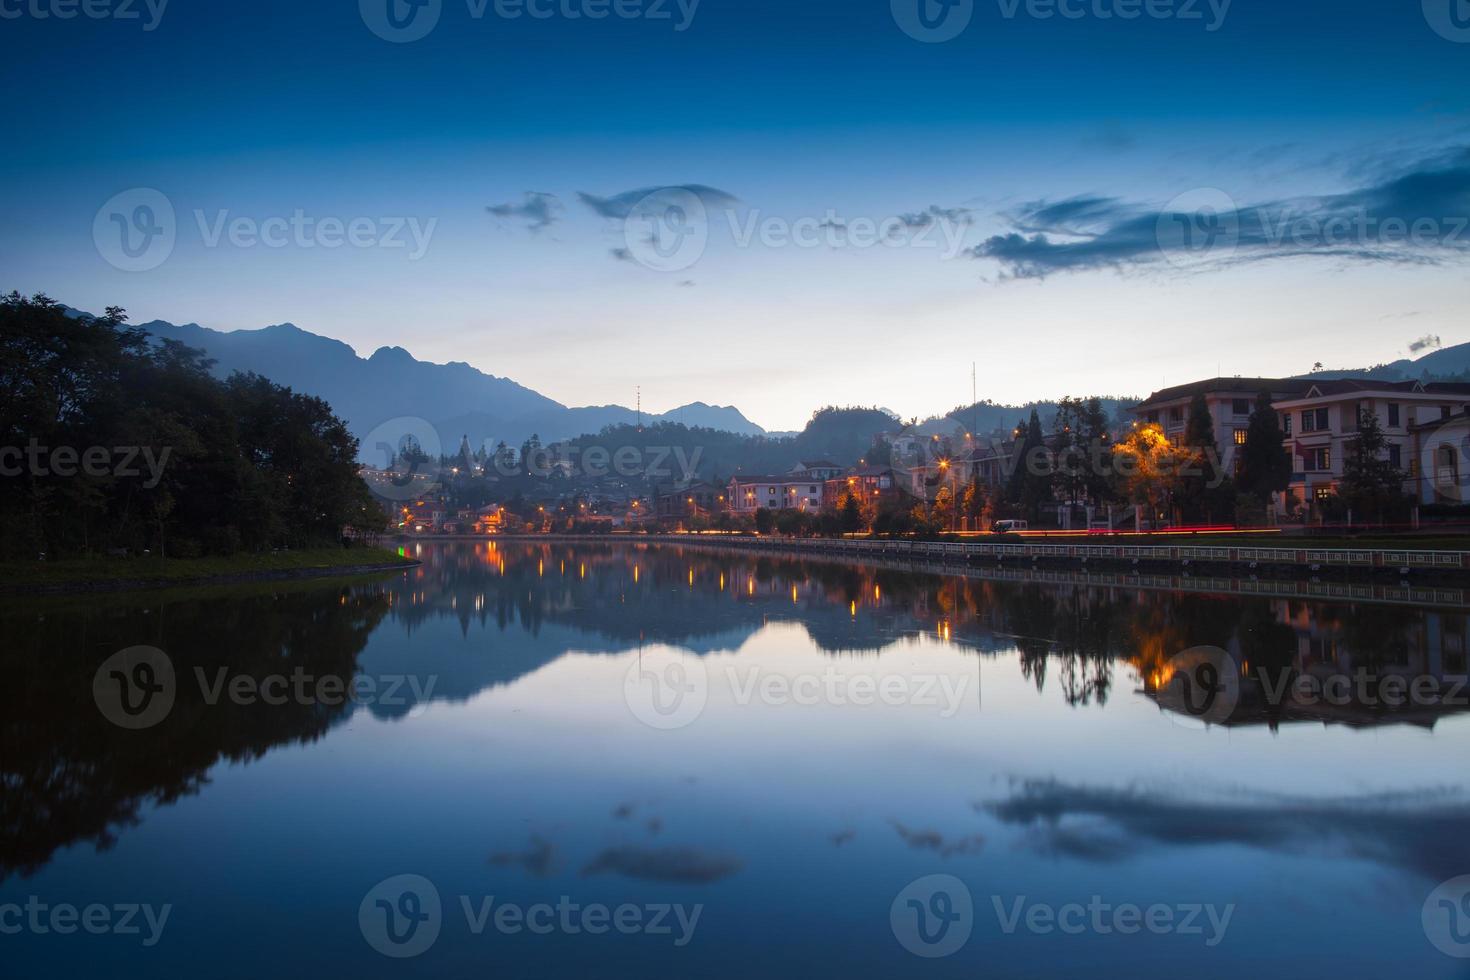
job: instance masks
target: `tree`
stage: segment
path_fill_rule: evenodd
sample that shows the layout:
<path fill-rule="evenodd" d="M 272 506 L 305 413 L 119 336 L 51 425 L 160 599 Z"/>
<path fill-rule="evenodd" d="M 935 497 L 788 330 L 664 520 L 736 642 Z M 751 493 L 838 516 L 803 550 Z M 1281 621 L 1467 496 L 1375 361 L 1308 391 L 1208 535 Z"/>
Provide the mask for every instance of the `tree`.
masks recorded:
<path fill-rule="evenodd" d="M 1016 449 L 1015 466 L 1007 487 L 1007 501 L 1021 507 L 1030 522 L 1038 521 L 1040 505 L 1050 498 L 1053 479 L 1051 461 L 1047 458 L 1045 442 L 1037 411 L 1033 408 L 1027 425 L 1016 427 L 1021 437 Z"/>
<path fill-rule="evenodd" d="M 1172 504 L 1172 496 L 1177 487 L 1181 472 L 1193 456 L 1189 450 L 1170 442 L 1159 425 L 1151 423 L 1134 428 L 1127 439 L 1112 447 L 1114 464 L 1124 496 L 1135 503 L 1146 505 L 1151 523 Z"/>
<path fill-rule="evenodd" d="M 1085 407 L 1081 399 L 1063 397 L 1058 404 L 1058 410 L 1053 421 L 1053 447 L 1057 456 L 1062 462 L 1056 481 L 1058 487 L 1067 503 L 1076 504 L 1081 496 L 1085 494 L 1087 469 L 1083 459 L 1086 453 L 1084 442 Z"/>
<path fill-rule="evenodd" d="M 1387 459 L 1387 443 L 1375 412 L 1366 410 L 1360 412 L 1356 439 L 1346 456 L 1339 494 L 1357 518 L 1371 516 L 1381 523 L 1385 513 L 1402 503 L 1404 496 L 1402 488 L 1406 475 Z"/>
<path fill-rule="evenodd" d="M 1258 396 L 1248 424 L 1246 440 L 1241 452 L 1238 474 L 1238 485 L 1240 490 L 1255 497 L 1263 506 L 1269 503 L 1273 493 L 1284 491 L 1289 486 L 1292 473 L 1292 458 L 1284 443 L 1284 436 L 1269 392 L 1261 392 Z"/>
<path fill-rule="evenodd" d="M 180 557 L 339 541 L 344 526 L 380 530 L 385 518 L 358 473 L 358 443 L 324 401 L 297 394 L 254 374 L 236 374 L 223 383 L 210 374 L 211 360 L 175 341 L 149 342 L 145 333 L 125 326 L 125 312 L 113 307 L 102 317 L 75 316 L 44 296 L 25 298 L 14 292 L 0 301 L 0 445 L 47 447 L 85 456 L 89 466 L 33 466 L 0 482 L 0 518 L 7 529 L 0 552 L 19 557 L 83 555 L 121 548 Z M 110 447 L 134 447 L 126 458 Z"/>
<path fill-rule="evenodd" d="M 754 518 L 756 531 L 761 535 L 765 535 L 770 533 L 774 525 L 774 516 L 771 510 L 764 507 L 760 507 L 755 511 Z"/>
<path fill-rule="evenodd" d="M 852 491 L 844 494 L 840 504 L 840 526 L 843 533 L 855 533 L 861 530 L 863 525 L 862 507 L 857 494 Z"/>
<path fill-rule="evenodd" d="M 1184 520 L 1188 522 L 1222 521 L 1233 518 L 1235 491 L 1223 469 L 1221 456 L 1215 434 L 1214 422 L 1203 393 L 1197 393 L 1192 400 L 1184 438 L 1184 446 L 1192 455 L 1180 479 L 1177 497 Z"/>
<path fill-rule="evenodd" d="M 1104 503 L 1112 497 L 1110 470 L 1102 466 L 1101 462 L 1111 451 L 1112 436 L 1109 430 L 1109 421 L 1099 398 L 1091 397 L 1087 402 L 1082 417 L 1082 446 L 1088 454 L 1085 481 L 1087 496 L 1096 503 Z"/>

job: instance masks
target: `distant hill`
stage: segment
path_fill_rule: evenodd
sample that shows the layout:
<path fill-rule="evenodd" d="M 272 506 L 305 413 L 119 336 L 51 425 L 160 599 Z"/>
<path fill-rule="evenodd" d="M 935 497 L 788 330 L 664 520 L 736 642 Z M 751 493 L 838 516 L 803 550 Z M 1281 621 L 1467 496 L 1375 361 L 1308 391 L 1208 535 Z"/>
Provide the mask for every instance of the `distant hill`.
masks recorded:
<path fill-rule="evenodd" d="M 1054 401 L 1038 401 L 1017 405 L 1008 405 L 985 402 L 956 409 L 945 415 L 933 417 L 920 424 L 916 431 L 922 435 L 951 435 L 956 427 L 985 434 L 998 430 L 1006 431 L 1027 420 L 1033 408 L 1037 411 L 1044 430 L 1050 430 L 1059 405 Z M 1142 401 L 1142 397 L 1099 397 L 1102 407 L 1113 427 L 1132 418 L 1128 413 L 1128 407 Z"/>
<path fill-rule="evenodd" d="M 1300 375 L 1296 377 L 1317 379 L 1364 378 L 1393 381 L 1406 380 L 1470 380 L 1470 342 L 1436 350 L 1416 359 L 1403 359 L 1369 368 L 1353 369 L 1332 369 Z"/>
<path fill-rule="evenodd" d="M 217 362 L 215 372 L 223 377 L 234 371 L 254 371 L 290 388 L 326 399 L 360 439 L 384 422 L 401 417 L 420 417 L 435 426 L 445 452 L 451 452 L 465 435 L 473 446 L 501 440 L 516 446 L 534 433 L 546 444 L 615 425 L 637 424 L 637 411 L 618 405 L 571 408 L 506 378 L 490 375 L 462 362 L 439 364 L 421 361 L 401 347 L 383 347 L 364 359 L 345 343 L 311 333 L 289 323 L 254 330 L 218 331 L 192 323 L 179 325 L 160 320 L 137 325 L 155 337 L 171 339 L 202 350 Z M 665 421 L 747 435 L 762 435 L 764 431 L 735 408 L 695 402 L 660 415 L 644 414 L 646 425 Z"/>

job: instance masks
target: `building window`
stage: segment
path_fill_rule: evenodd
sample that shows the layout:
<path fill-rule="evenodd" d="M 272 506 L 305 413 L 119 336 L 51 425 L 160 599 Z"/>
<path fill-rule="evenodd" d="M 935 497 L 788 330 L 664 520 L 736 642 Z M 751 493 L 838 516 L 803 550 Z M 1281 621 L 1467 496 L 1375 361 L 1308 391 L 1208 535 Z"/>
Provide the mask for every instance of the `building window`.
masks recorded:
<path fill-rule="evenodd" d="M 1322 487 L 1320 486 L 1314 489 L 1314 497 L 1319 502 L 1324 502 L 1330 500 L 1333 495 L 1332 487 Z"/>
<path fill-rule="evenodd" d="M 1389 403 L 1387 407 L 1388 423 L 1389 427 L 1398 427 L 1400 424 L 1400 406 L 1396 403 Z"/>
<path fill-rule="evenodd" d="M 1397 444 L 1390 444 L 1388 447 L 1388 461 L 1396 469 L 1401 468 L 1401 447 Z"/>
<path fill-rule="evenodd" d="M 1448 419 L 1451 415 L 1451 407 L 1447 405 L 1440 406 L 1441 412 L 1441 419 Z"/>
<path fill-rule="evenodd" d="M 1293 417 L 1290 412 L 1281 414 L 1282 431 L 1285 436 L 1290 437 L 1292 433 L 1292 423 Z"/>
<path fill-rule="evenodd" d="M 1159 423 L 1159 412 L 1155 410 L 1153 411 L 1149 411 L 1146 416 L 1146 420 L 1150 423 Z"/>
<path fill-rule="evenodd" d="M 1250 413 L 1250 407 L 1248 399 L 1241 399 L 1237 398 L 1232 400 L 1232 412 L 1235 417 L 1247 417 Z"/>
<path fill-rule="evenodd" d="M 1247 441 L 1248 430 L 1244 429 L 1234 429 L 1234 443 L 1238 446 L 1244 446 Z"/>
<path fill-rule="evenodd" d="M 1331 459 L 1330 448 L 1325 447 L 1308 450 L 1307 455 L 1308 469 L 1314 471 L 1329 471 L 1331 467 Z"/>
<path fill-rule="evenodd" d="M 1329 428 L 1329 416 L 1327 407 L 1313 410 L 1306 410 L 1302 412 L 1302 433 L 1324 431 Z"/>
<path fill-rule="evenodd" d="M 1169 421 L 1171 425 L 1182 423 L 1183 419 L 1183 409 L 1180 407 L 1174 407 L 1169 410 Z"/>

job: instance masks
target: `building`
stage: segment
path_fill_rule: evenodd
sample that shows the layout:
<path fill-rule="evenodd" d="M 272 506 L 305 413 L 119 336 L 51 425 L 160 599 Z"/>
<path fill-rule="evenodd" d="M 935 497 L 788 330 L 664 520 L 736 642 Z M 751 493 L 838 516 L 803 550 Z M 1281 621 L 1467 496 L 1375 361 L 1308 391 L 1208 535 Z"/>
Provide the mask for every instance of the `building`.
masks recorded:
<path fill-rule="evenodd" d="M 809 461 L 803 460 L 789 472 L 789 476 L 812 479 L 820 483 L 840 476 L 844 468 L 827 460 L 817 460 Z"/>
<path fill-rule="evenodd" d="M 892 467 L 860 466 L 835 479 L 827 481 L 824 488 L 825 497 L 835 506 L 845 494 L 858 493 L 863 500 L 870 500 L 882 506 L 897 502 L 914 503 L 913 478 L 911 471 L 900 471 Z"/>
<path fill-rule="evenodd" d="M 773 510 L 785 509 L 818 510 L 822 507 L 824 496 L 824 483 L 811 477 L 789 474 L 781 476 L 734 476 L 725 489 L 730 511 L 739 514 L 751 514 L 761 508 Z"/>
<path fill-rule="evenodd" d="M 1285 499 L 1287 513 L 1302 509 L 1308 501 L 1319 501 L 1338 492 L 1347 458 L 1357 437 L 1360 418 L 1370 412 L 1376 415 L 1386 442 L 1387 461 L 1406 473 L 1404 490 L 1421 503 L 1461 502 L 1459 487 L 1464 486 L 1466 411 L 1470 404 L 1470 383 L 1406 381 L 1396 382 L 1361 379 L 1311 381 L 1301 395 L 1274 402 L 1293 462 L 1293 477 Z"/>
<path fill-rule="evenodd" d="M 723 489 L 700 480 L 682 488 L 677 486 L 657 492 L 654 503 L 656 516 L 660 519 L 676 520 L 703 514 L 708 515 L 723 508 L 726 495 Z"/>
<path fill-rule="evenodd" d="M 1259 394 L 1267 392 L 1274 403 L 1300 396 L 1312 385 L 1307 379 L 1243 378 L 1217 378 L 1159 390 L 1130 410 L 1140 422 L 1159 424 L 1171 441 L 1181 440 L 1186 431 L 1191 406 L 1196 395 L 1203 395 L 1214 425 L 1214 436 L 1222 461 L 1230 472 L 1234 472 L 1238 447 L 1244 446 L 1250 418 Z"/>
<path fill-rule="evenodd" d="M 1413 491 L 1419 503 L 1450 505 L 1470 503 L 1470 414 L 1462 413 L 1450 417 L 1420 422 L 1410 427 L 1412 452 L 1410 474 L 1415 486 Z"/>

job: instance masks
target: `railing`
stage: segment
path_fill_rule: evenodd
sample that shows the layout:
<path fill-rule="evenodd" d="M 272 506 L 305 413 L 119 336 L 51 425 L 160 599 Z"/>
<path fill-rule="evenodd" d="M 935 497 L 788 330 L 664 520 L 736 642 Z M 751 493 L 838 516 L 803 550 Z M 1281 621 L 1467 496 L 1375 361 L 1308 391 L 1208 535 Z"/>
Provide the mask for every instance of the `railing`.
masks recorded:
<path fill-rule="evenodd" d="M 692 543 L 724 544 L 740 547 L 797 550 L 864 555 L 904 555 L 958 560 L 1055 559 L 1139 562 L 1188 563 L 1197 562 L 1226 564 L 1403 569 L 1430 569 L 1440 571 L 1470 571 L 1470 551 L 1412 551 L 1408 550 L 1292 548 L 1184 545 L 1088 544 L 1048 542 L 1044 539 L 1018 543 L 916 541 L 897 539 L 853 539 L 678 535 L 650 535 L 646 540 Z"/>

